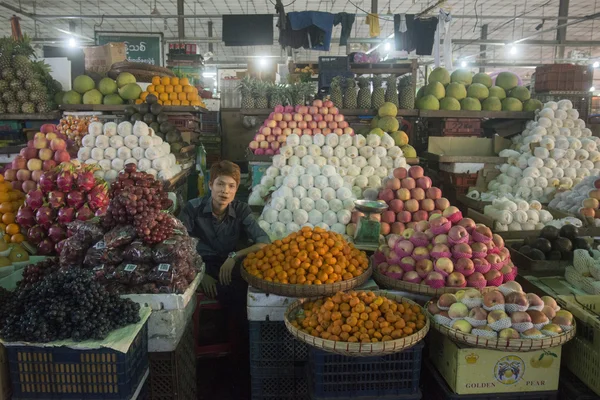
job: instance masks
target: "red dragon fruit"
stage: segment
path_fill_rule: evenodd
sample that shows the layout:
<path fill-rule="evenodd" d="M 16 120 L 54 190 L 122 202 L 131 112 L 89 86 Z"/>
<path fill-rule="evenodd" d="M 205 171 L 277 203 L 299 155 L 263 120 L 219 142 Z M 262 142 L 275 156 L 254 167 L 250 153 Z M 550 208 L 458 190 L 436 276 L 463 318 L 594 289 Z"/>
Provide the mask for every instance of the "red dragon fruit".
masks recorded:
<path fill-rule="evenodd" d="M 88 192 L 95 187 L 96 183 L 93 173 L 93 169 L 89 167 L 85 167 L 78 173 L 77 180 L 77 185 L 79 189 L 84 192 Z"/>
<path fill-rule="evenodd" d="M 42 206 L 44 201 L 44 195 L 41 190 L 35 190 L 29 192 L 26 197 L 26 203 L 31 209 L 35 211 L 36 210 Z"/>
<path fill-rule="evenodd" d="M 48 200 L 49 204 L 51 207 L 56 209 L 62 207 L 66 204 L 65 200 L 65 196 L 63 192 L 56 190 L 54 190 L 49 193 L 48 194 Z"/>
<path fill-rule="evenodd" d="M 64 168 L 59 173 L 56 179 L 56 183 L 59 190 L 65 193 L 69 193 L 72 189 L 75 179 L 74 175 L 71 168 Z"/>
<path fill-rule="evenodd" d="M 47 206 L 43 206 L 36 211 L 35 218 L 36 222 L 40 225 L 46 229 L 49 229 L 52 224 L 53 224 L 55 215 L 53 209 Z"/>
<path fill-rule="evenodd" d="M 58 222 L 61 224 L 65 225 L 68 223 L 72 222 L 75 218 L 75 209 L 71 207 L 63 207 L 65 208 L 61 208 L 58 212 Z"/>
<path fill-rule="evenodd" d="M 67 194 L 67 198 L 66 200 L 68 205 L 77 209 L 79 209 L 85 202 L 85 197 L 83 193 L 81 191 L 77 190 L 73 190 Z"/>
<path fill-rule="evenodd" d="M 76 219 L 83 221 L 86 221 L 94 217 L 94 212 L 89 208 L 87 204 L 86 204 L 79 208 L 76 214 Z"/>
<path fill-rule="evenodd" d="M 35 225 L 35 217 L 34 210 L 27 206 L 22 206 L 18 211 L 16 217 L 16 222 L 24 228 L 29 228 Z"/>
<path fill-rule="evenodd" d="M 107 207 L 109 203 L 108 187 L 107 183 L 97 183 L 91 190 L 87 195 L 87 201 L 90 207 L 94 212 L 104 207 Z"/>
<path fill-rule="evenodd" d="M 51 171 L 44 172 L 40 178 L 39 185 L 39 186 L 43 193 L 45 194 L 50 192 L 56 188 L 56 180 L 57 174 L 55 170 L 51 170 Z"/>

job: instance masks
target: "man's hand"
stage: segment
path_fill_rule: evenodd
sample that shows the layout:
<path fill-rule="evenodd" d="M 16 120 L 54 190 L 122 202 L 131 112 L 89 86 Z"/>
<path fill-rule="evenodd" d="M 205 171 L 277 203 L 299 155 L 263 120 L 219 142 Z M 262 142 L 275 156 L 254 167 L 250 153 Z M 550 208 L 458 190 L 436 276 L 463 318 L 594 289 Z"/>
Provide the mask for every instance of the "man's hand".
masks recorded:
<path fill-rule="evenodd" d="M 231 258 L 227 258 L 227 259 L 222 265 L 220 269 L 219 276 L 219 280 L 222 285 L 229 285 L 231 282 L 232 271 L 235 265 L 235 259 Z"/>
<path fill-rule="evenodd" d="M 202 289 L 205 294 L 211 298 L 216 298 L 217 294 L 217 290 L 216 285 L 217 281 L 209 275 L 205 274 L 200 284 Z"/>

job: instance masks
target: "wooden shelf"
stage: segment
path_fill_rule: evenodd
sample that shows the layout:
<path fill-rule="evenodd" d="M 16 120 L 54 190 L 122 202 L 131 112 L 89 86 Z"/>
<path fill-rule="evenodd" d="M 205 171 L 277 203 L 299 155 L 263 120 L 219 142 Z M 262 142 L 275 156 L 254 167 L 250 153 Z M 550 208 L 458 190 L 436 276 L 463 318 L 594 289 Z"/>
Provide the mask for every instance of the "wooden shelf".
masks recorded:
<path fill-rule="evenodd" d="M 60 105 L 59 108 L 64 111 L 86 111 L 109 112 L 124 112 L 125 108 L 130 105 Z M 206 113 L 209 111 L 203 107 L 195 106 L 163 106 L 165 113 L 185 112 L 194 113 Z"/>
<path fill-rule="evenodd" d="M 392 63 L 350 63 L 350 72 L 358 75 L 367 74 L 391 74 L 402 75 L 408 73 L 413 73 L 417 67 L 417 60 L 407 60 L 402 62 Z M 317 60 L 316 62 L 294 63 L 290 68 L 290 73 L 294 73 L 296 67 L 301 69 L 309 65 L 317 75 L 319 71 L 319 64 Z"/>
<path fill-rule="evenodd" d="M 377 115 L 377 111 L 368 109 L 340 109 L 339 113 L 345 116 L 370 117 Z M 270 109 L 240 109 L 240 114 L 247 116 L 268 116 L 274 110 Z M 407 110 L 399 109 L 398 112 L 398 116 L 418 116 L 418 110 Z"/>
<path fill-rule="evenodd" d="M 420 117 L 437 118 L 476 118 L 499 119 L 523 119 L 532 120 L 534 117 L 534 112 L 523 112 L 501 111 L 468 111 L 464 110 L 458 111 L 434 110 L 419 110 L 418 112 Z"/>
<path fill-rule="evenodd" d="M 0 120 L 57 120 L 61 118 L 61 114 L 60 111 L 52 111 L 54 112 L 39 114 L 0 114 Z"/>

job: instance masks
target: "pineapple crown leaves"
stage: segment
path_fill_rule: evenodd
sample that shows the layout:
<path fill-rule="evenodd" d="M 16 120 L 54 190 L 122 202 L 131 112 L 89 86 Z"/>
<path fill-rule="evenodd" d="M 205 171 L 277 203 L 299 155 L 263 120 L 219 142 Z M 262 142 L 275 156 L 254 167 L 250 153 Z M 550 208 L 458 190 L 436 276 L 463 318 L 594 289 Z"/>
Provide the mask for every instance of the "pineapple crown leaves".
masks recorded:
<path fill-rule="evenodd" d="M 5 37 L 0 40 L 0 50 L 4 56 L 4 54 L 15 56 L 22 55 L 28 57 L 35 57 L 35 52 L 31 44 L 31 39 L 28 35 L 23 35 L 23 38 L 19 40 L 15 40 L 11 37 Z"/>

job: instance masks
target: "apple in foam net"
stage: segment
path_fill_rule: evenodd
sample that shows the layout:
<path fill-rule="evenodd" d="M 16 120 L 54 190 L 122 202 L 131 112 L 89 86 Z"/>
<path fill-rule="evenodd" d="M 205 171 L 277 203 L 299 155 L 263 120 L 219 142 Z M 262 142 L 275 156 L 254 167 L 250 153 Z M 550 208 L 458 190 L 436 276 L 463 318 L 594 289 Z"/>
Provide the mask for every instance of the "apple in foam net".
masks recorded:
<path fill-rule="evenodd" d="M 421 278 L 415 271 L 409 271 L 405 273 L 404 274 L 402 280 L 407 282 L 412 283 L 418 284 L 421 283 L 422 279 Z"/>
<path fill-rule="evenodd" d="M 469 236 L 469 235 L 465 228 L 462 227 L 458 225 L 455 225 L 449 230 L 448 235 L 449 239 L 454 241 L 455 242 L 459 242 L 464 240 L 464 238 Z"/>
<path fill-rule="evenodd" d="M 426 221 L 416 221 L 417 223 L 414 229 L 418 232 L 425 232 L 428 228 L 429 230 L 429 223 Z"/>
<path fill-rule="evenodd" d="M 433 271 L 433 262 L 429 259 L 422 259 L 418 261 L 417 262 L 415 266 L 415 270 L 421 278 L 425 278 L 429 273 Z"/>
<path fill-rule="evenodd" d="M 511 292 L 505 296 L 505 303 L 508 304 L 515 304 L 522 307 L 526 308 L 529 306 L 529 302 L 525 293 L 521 292 Z"/>
<path fill-rule="evenodd" d="M 446 278 L 447 286 L 452 287 L 463 287 L 466 285 L 466 281 L 465 277 L 462 273 L 458 272 L 454 271 L 456 272 L 453 272 Z"/>
<path fill-rule="evenodd" d="M 475 268 L 472 260 L 468 258 L 461 258 L 459 259 L 458 259 L 455 265 L 455 269 L 466 277 L 467 277 L 474 273 L 475 272 Z"/>
<path fill-rule="evenodd" d="M 453 304 L 449 307 L 448 313 L 449 317 L 453 319 L 463 318 L 469 315 L 469 311 L 468 307 L 464 304 L 458 302 Z"/>
<path fill-rule="evenodd" d="M 454 294 L 449 293 L 445 293 L 440 296 L 440 297 L 437 302 L 438 306 L 444 308 L 448 308 L 453 304 L 457 303 L 459 301 L 458 300 Z"/>
<path fill-rule="evenodd" d="M 410 189 L 414 189 L 416 186 L 416 181 L 411 177 L 407 177 L 401 180 L 401 184 L 402 188 Z"/>
<path fill-rule="evenodd" d="M 440 313 L 441 311 L 437 305 L 435 301 L 430 301 L 432 302 L 429 302 L 427 309 L 430 314 L 435 315 Z"/>
<path fill-rule="evenodd" d="M 479 272 L 474 272 L 474 273 L 467 277 L 467 285 L 471 287 L 485 287 L 486 285 L 486 280 L 483 274 Z"/>
<path fill-rule="evenodd" d="M 434 264 L 434 270 L 446 275 L 447 276 L 453 272 L 454 270 L 454 265 L 451 259 L 446 257 L 442 257 L 442 258 L 437 259 Z"/>
<path fill-rule="evenodd" d="M 394 169 L 393 174 L 394 177 L 401 180 L 407 177 L 408 175 L 408 171 L 404 168 L 401 167 L 399 168 Z"/>
<path fill-rule="evenodd" d="M 505 300 L 503 295 L 500 291 L 496 290 L 495 290 L 488 292 L 483 295 L 483 303 L 486 307 L 490 308 L 496 305 L 501 304 L 505 304 Z"/>
<path fill-rule="evenodd" d="M 435 236 L 433 240 L 433 244 L 448 244 L 448 236 L 445 234 L 441 234 L 436 236 Z"/>
<path fill-rule="evenodd" d="M 504 339 L 517 339 L 521 338 L 519 332 L 512 328 L 505 328 L 507 329 L 503 329 L 498 333 L 498 337 Z"/>
<path fill-rule="evenodd" d="M 492 324 L 506 318 L 509 318 L 505 311 L 501 310 L 494 310 L 489 312 L 487 318 L 488 324 Z M 484 304 L 485 302 L 485 296 L 484 298 Z"/>

